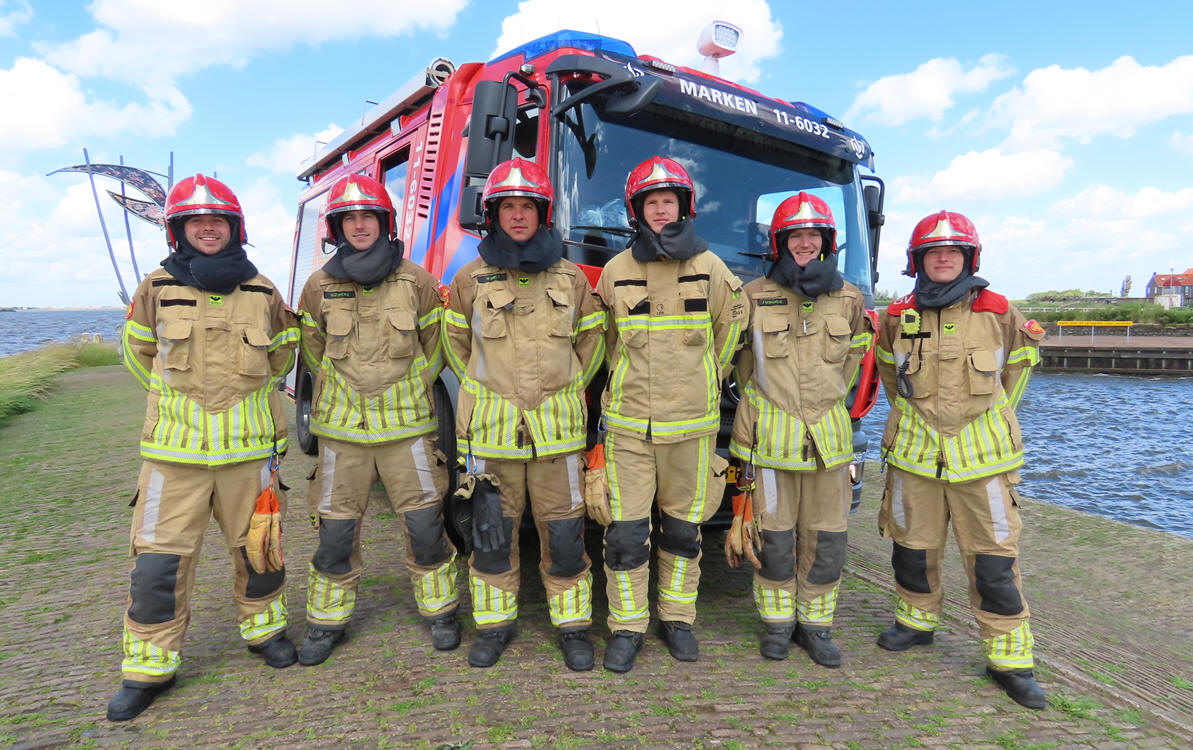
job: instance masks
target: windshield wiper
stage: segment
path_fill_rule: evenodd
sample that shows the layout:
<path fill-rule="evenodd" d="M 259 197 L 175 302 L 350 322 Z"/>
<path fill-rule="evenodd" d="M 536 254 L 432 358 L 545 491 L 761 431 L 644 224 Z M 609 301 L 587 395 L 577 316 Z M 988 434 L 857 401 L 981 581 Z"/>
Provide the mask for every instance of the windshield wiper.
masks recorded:
<path fill-rule="evenodd" d="M 625 227 L 619 226 L 583 225 L 571 225 L 569 229 L 576 230 L 588 230 L 601 231 L 624 236 L 632 236 L 635 231 Z"/>

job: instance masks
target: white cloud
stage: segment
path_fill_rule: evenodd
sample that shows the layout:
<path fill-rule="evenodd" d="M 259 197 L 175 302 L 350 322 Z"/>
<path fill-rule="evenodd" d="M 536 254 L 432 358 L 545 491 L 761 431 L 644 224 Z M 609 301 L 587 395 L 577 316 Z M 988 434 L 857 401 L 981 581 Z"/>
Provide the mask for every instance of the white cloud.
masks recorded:
<path fill-rule="evenodd" d="M 1193 133 L 1186 133 L 1182 131 L 1176 131 L 1169 137 L 1169 145 L 1174 149 L 1189 156 L 1193 156 Z"/>
<path fill-rule="evenodd" d="M 683 3 L 669 2 L 644 3 L 637 0 L 606 0 L 596 3 L 573 0 L 522 0 L 514 14 L 503 19 L 501 34 L 493 50 L 493 56 L 536 38 L 560 29 L 569 29 L 600 34 L 629 42 L 639 54 L 649 54 L 678 65 L 699 68 L 703 58 L 695 48 L 700 31 L 713 20 L 724 20 L 742 28 L 741 46 L 736 53 L 720 61 L 720 75 L 727 79 L 748 82 L 757 80 L 761 74 L 760 61 L 778 56 L 783 31 L 765 0 L 737 0 L 729 6 L 718 0 L 689 0 Z"/>
<path fill-rule="evenodd" d="M 248 255 L 261 272 L 277 285 L 284 295 L 287 291 L 295 224 L 295 208 L 292 202 L 284 201 L 274 182 L 268 179 L 260 179 L 241 188 L 237 194 L 245 214 L 245 222 L 251 247 L 247 248 Z"/>
<path fill-rule="evenodd" d="M 276 141 L 266 150 L 254 153 L 247 158 L 246 165 L 260 167 L 275 173 L 294 175 L 299 171 L 300 165 L 312 159 L 319 144 L 326 144 L 343 132 L 343 128 L 333 123 L 326 128 L 314 134 L 296 134 Z"/>
<path fill-rule="evenodd" d="M 17 0 L 13 5 L 17 6 L 9 12 L 3 12 L 4 7 L 9 4 L 0 0 L 0 37 L 17 36 L 16 27 L 26 24 L 33 19 L 33 11 L 27 0 Z"/>
<path fill-rule="evenodd" d="M 1143 126 L 1170 116 L 1193 113 L 1193 56 L 1179 57 L 1162 66 L 1142 66 L 1129 56 L 1122 56 L 1105 68 L 1091 71 L 1085 68 L 1064 69 L 1055 65 L 1032 71 L 1017 88 L 995 99 L 991 113 L 992 122 L 1011 124 L 1006 145 L 1011 148 L 1051 146 L 1063 137 L 1086 143 L 1096 135 L 1107 134 L 1129 139 Z"/>
<path fill-rule="evenodd" d="M 954 106 L 956 94 L 981 92 L 993 82 L 1009 75 L 1013 72 L 1002 55 L 989 54 L 967 69 L 955 58 L 935 58 L 921 64 L 912 72 L 886 76 L 870 84 L 858 96 L 845 115 L 847 120 L 869 121 L 889 126 L 897 126 L 914 119 L 923 118 L 938 122 L 942 119 L 944 112 Z"/>
<path fill-rule="evenodd" d="M 313 45 L 334 40 L 381 37 L 418 31 L 440 31 L 448 29 L 468 0 L 437 0 L 432 13 L 422 0 L 356 0 L 348 12 L 338 12 L 320 0 L 256 0 L 252 2 L 217 0 L 202 3 L 147 0 L 96 0 L 88 7 L 99 28 L 67 43 L 38 45 L 48 62 L 80 75 L 94 75 L 119 80 L 141 80 L 150 77 L 171 82 L 180 75 L 216 65 L 241 65 L 254 56 L 264 52 L 282 50 L 301 43 Z"/>
<path fill-rule="evenodd" d="M 1007 155 L 998 148 L 980 152 L 972 151 L 954 158 L 948 167 L 927 179 L 914 176 L 896 178 L 892 182 L 893 200 L 903 203 L 943 203 L 961 201 L 977 202 L 1028 196 L 1050 188 L 1060 183 L 1073 160 L 1055 151 L 1040 149 Z"/>
<path fill-rule="evenodd" d="M 1187 188 L 1174 192 L 1166 192 L 1153 187 L 1145 187 L 1134 193 L 1127 193 L 1105 185 L 1094 185 L 1086 188 L 1073 197 L 1056 202 L 1051 210 L 1058 215 L 1069 217 L 1099 217 L 1105 220 L 1127 220 L 1148 219 L 1169 214 L 1180 215 L 1193 212 L 1193 188 Z"/>
<path fill-rule="evenodd" d="M 8 112 L 21 115 L 0 118 L 0 152 L 61 146 L 80 136 L 125 133 L 133 135 L 154 136 L 169 133 L 191 114 L 191 106 L 176 87 L 161 85 L 144 91 L 146 101 L 118 104 L 90 99 L 84 92 L 76 76 L 65 74 L 40 60 L 24 57 L 17 59 L 9 70 L 0 70 L 0 97 Z"/>

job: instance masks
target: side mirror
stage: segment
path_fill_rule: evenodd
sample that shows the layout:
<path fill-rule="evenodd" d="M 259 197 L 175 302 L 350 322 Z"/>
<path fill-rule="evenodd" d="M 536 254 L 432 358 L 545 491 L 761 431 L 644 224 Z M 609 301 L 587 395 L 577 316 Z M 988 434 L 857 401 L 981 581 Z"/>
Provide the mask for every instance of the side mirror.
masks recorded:
<path fill-rule="evenodd" d="M 876 286 L 878 279 L 878 259 L 881 228 L 885 222 L 883 210 L 885 191 L 885 184 L 880 178 L 872 176 L 865 176 L 861 178 L 865 184 L 863 188 L 863 200 L 867 213 L 872 281 Z"/>
<path fill-rule="evenodd" d="M 497 81 L 481 81 L 475 86 L 472 110 L 467 131 L 469 137 L 464 167 L 464 177 L 485 178 L 497 164 L 510 158 L 512 154 L 514 125 L 516 116 L 517 91 L 513 85 Z"/>
<path fill-rule="evenodd" d="M 465 186 L 462 190 L 458 211 L 458 221 L 462 228 L 478 232 L 483 228 L 484 224 L 482 205 L 483 183 Z"/>

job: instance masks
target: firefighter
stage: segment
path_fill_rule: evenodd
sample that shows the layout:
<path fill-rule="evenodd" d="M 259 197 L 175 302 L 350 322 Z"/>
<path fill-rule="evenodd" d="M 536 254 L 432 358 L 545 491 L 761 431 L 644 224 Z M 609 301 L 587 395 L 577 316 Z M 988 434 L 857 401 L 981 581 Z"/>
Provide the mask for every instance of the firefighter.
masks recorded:
<path fill-rule="evenodd" d="M 779 203 L 771 221 L 770 234 L 773 264 L 767 275 L 746 284 L 751 325 L 737 368 L 743 395 L 736 414 L 730 452 L 741 461 L 745 476 L 754 478 L 752 515 L 759 527 L 734 523 L 733 530 L 747 533 L 737 548 L 753 543 L 760 546 L 754 581 L 754 601 L 767 630 L 760 644 L 763 657 L 780 660 L 787 658 L 792 637 L 820 665 L 834 669 L 842 663 L 838 647 L 831 641 L 831 628 L 846 551 L 847 516 L 853 496 L 847 468 L 853 457 L 851 420 L 844 401 L 857 376 L 858 365 L 871 344 L 873 327 L 864 311 L 862 294 L 837 271 L 835 223 L 829 206 L 819 197 L 802 192 Z M 741 561 L 730 556 L 731 566 Z"/>
<path fill-rule="evenodd" d="M 257 497 L 274 483 L 277 456 L 286 450 L 286 428 L 277 387 L 292 365 L 299 334 L 294 319 L 274 285 L 257 271 L 243 249 L 247 240 L 243 213 L 234 192 L 218 180 L 198 174 L 176 183 L 164 207 L 170 255 L 139 284 L 128 310 L 123 335 L 124 363 L 150 395 L 139 448 L 143 458 L 134 505 L 130 550 L 135 560 L 123 630 L 123 686 L 106 707 L 108 720 L 123 721 L 137 716 L 175 682 L 184 635 L 190 618 L 190 597 L 203 536 L 213 515 L 223 532 L 233 564 L 233 596 L 241 635 L 252 653 L 261 655 L 269 666 L 283 669 L 296 661 L 295 647 L 286 637 L 287 614 L 284 595 L 284 566 L 260 571 L 250 564 L 246 548 Z"/>
<path fill-rule="evenodd" d="M 469 579 L 478 634 L 469 651 L 469 664 L 483 668 L 495 665 L 515 632 L 520 574 L 518 548 L 519 524 L 528 496 L 540 542 L 539 570 L 545 587 L 551 623 L 557 628 L 565 665 L 574 671 L 593 668 L 593 649 L 587 635 L 591 622 L 591 572 L 583 538 L 585 518 L 581 452 L 586 445 L 587 421 L 585 390 L 603 359 L 605 314 L 583 271 L 562 256 L 563 243 L 551 226 L 553 188 L 546 173 L 533 162 L 515 158 L 494 167 L 481 193 L 488 232 L 477 248 L 480 256 L 459 270 L 452 281 L 445 321 L 445 345 L 448 362 L 461 380 L 457 418 L 457 444 L 468 468 L 474 541 Z"/>
<path fill-rule="evenodd" d="M 661 522 L 658 558 L 658 612 L 660 633 L 674 659 L 696 661 L 699 647 L 691 628 L 695 618 L 701 544 L 700 524 L 711 517 L 721 502 L 726 461 L 714 452 L 720 420 L 721 382 L 728 371 L 748 315 L 739 280 L 694 232 L 695 190 L 686 169 L 673 159 L 655 156 L 636 166 L 628 176 L 625 193 L 628 217 L 635 232 L 628 248 L 607 263 L 596 287 L 611 314 L 606 343 L 610 374 L 602 400 L 606 431 L 604 448 L 610 497 L 604 541 L 611 640 L 605 652 L 604 668 L 618 673 L 631 671 L 649 622 L 648 586 L 652 503 L 657 499 Z"/>
<path fill-rule="evenodd" d="M 930 644 L 942 610 L 940 568 L 950 521 L 970 584 L 970 604 L 980 629 L 989 674 L 1016 702 L 1034 709 L 1045 708 L 1045 695 L 1033 676 L 1033 641 L 1018 563 L 1021 524 L 1017 491 L 1024 450 L 1016 413 L 1045 331 L 1037 322 L 1027 320 L 1003 297 L 986 289 L 988 283 L 976 275 L 982 246 L 971 220 L 956 212 L 942 211 L 927 216 L 915 226 L 908 245 L 906 274 L 915 277 L 915 291 L 891 304 L 880 322 L 877 361 L 891 409 L 882 444 L 884 461 L 889 467 L 879 519 L 880 532 L 893 540 L 892 562 L 898 592 L 894 623 L 881 633 L 877 644 L 893 652 Z"/>
<path fill-rule="evenodd" d="M 433 435 L 438 426 L 431 389 L 443 365 L 440 336 L 443 304 L 436 279 L 420 265 L 404 260 L 391 199 L 383 184 L 369 177 L 353 173 L 338 180 L 329 191 L 325 217 L 327 233 L 337 247 L 334 255 L 308 278 L 299 301 L 303 364 L 316 375 L 311 408 L 311 432 L 319 437 L 318 463 L 307 494 L 310 513 L 317 522 L 319 543 L 308 568 L 307 633 L 298 655 L 303 666 L 323 663 L 343 637 L 354 608 L 362 570 L 361 527 L 372 486 L 380 477 L 398 521 L 399 536 L 404 540 L 406 567 L 419 613 L 429 625 L 433 648 L 450 651 L 459 645 L 455 553 L 444 528 L 442 504 L 448 485 L 447 467 Z"/>

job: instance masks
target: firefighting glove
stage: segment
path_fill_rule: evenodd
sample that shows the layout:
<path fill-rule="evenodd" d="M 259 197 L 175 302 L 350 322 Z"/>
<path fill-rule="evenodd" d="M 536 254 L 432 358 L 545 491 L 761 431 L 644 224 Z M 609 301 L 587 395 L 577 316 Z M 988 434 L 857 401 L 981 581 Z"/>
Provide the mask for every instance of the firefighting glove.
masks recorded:
<path fill-rule="evenodd" d="M 607 528 L 612 522 L 609 486 L 607 476 L 603 444 L 598 442 L 585 456 L 586 467 L 584 475 L 585 484 L 584 489 L 584 497 L 588 516 L 602 526 Z"/>
<path fill-rule="evenodd" d="M 477 476 L 468 473 L 451 498 L 451 506 L 450 519 L 456 531 L 464 546 L 463 553 L 470 553 L 473 547 L 473 495 L 476 486 Z"/>
<path fill-rule="evenodd" d="M 483 474 L 476 477 L 471 497 L 472 505 L 472 541 L 475 549 L 484 552 L 496 552 L 508 544 L 510 540 L 506 537 L 505 525 L 503 521 L 498 478 L 490 474 Z"/>
<path fill-rule="evenodd" d="M 734 517 L 725 542 L 726 560 L 731 567 L 739 567 L 743 561 L 748 559 L 756 569 L 761 569 L 761 564 L 755 552 L 761 550 L 761 535 L 753 518 L 752 507 L 752 499 L 748 493 L 743 492 L 732 497 Z"/>
<path fill-rule="evenodd" d="M 281 521 L 280 504 L 271 482 L 256 499 L 254 512 L 251 517 L 246 543 L 246 553 L 250 566 L 258 573 L 275 572 L 284 568 L 281 545 Z"/>

